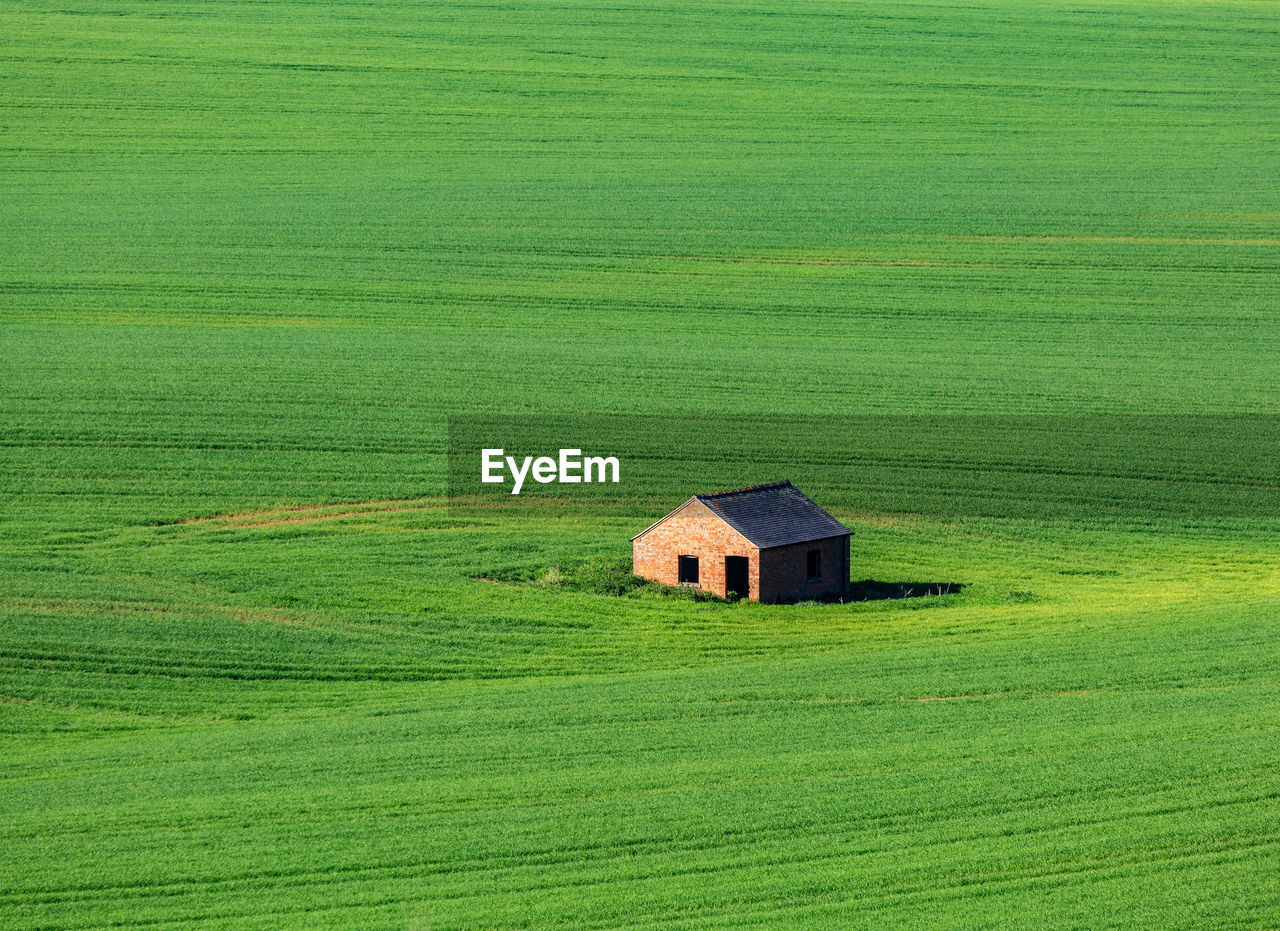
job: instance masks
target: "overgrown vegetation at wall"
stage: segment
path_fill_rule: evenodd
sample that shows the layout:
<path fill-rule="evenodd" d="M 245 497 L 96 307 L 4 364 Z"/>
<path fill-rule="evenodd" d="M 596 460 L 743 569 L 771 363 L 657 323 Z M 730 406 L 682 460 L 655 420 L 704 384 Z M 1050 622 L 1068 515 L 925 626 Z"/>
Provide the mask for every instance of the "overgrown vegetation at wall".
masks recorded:
<path fill-rule="evenodd" d="M 539 567 L 529 567 L 483 571 L 476 576 L 483 581 L 525 585 L 617 597 L 659 597 L 698 601 L 727 602 L 711 593 L 687 586 L 668 586 L 635 576 L 632 572 L 632 559 L 600 556 L 580 561 Z"/>

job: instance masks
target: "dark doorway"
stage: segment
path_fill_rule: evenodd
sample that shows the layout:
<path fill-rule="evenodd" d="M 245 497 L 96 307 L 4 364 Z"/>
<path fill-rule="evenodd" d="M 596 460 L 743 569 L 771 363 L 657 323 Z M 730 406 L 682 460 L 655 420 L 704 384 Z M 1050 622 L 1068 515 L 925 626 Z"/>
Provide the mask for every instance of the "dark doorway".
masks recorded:
<path fill-rule="evenodd" d="M 749 597 L 749 558 L 740 556 L 726 556 L 725 563 L 726 597 L 737 597 L 742 598 Z"/>

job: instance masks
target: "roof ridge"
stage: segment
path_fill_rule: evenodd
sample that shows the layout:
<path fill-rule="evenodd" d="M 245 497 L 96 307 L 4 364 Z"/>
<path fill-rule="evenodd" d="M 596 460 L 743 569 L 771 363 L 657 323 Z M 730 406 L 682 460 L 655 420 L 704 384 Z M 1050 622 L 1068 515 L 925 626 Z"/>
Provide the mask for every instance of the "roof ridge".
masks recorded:
<path fill-rule="evenodd" d="M 697 494 L 632 539 L 637 539 L 695 502 L 699 503 L 757 548 L 764 549 L 839 536 L 848 536 L 852 532 L 787 480 L 784 480 L 708 494 Z"/>
<path fill-rule="evenodd" d="M 790 486 L 794 487 L 790 481 L 785 479 L 777 481 L 715 492 L 695 495 L 694 497 L 700 500 L 712 499 L 726 496 L 772 490 Z"/>

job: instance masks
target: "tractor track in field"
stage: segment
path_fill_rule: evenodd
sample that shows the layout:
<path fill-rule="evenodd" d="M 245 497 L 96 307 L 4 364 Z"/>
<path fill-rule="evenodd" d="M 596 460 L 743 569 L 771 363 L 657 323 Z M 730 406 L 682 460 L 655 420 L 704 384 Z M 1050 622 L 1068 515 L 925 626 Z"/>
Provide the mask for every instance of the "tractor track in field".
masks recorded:
<path fill-rule="evenodd" d="M 433 498 L 410 499 L 378 499 L 359 502 L 295 505 L 187 518 L 164 526 L 184 526 L 217 525 L 241 527 L 265 527 L 341 519 L 372 515 L 448 508 L 449 504 Z"/>
<path fill-rule="evenodd" d="M 19 598 L 0 601 L 0 611 L 27 611 L 39 613 L 71 613 L 110 612 L 195 617 L 210 615 L 245 622 L 257 622 L 314 628 L 337 626 L 377 631 L 377 626 L 339 620 L 305 612 L 293 612 L 262 606 L 242 606 L 214 603 L 171 603 L 136 600 L 82 599 L 30 599 Z"/>

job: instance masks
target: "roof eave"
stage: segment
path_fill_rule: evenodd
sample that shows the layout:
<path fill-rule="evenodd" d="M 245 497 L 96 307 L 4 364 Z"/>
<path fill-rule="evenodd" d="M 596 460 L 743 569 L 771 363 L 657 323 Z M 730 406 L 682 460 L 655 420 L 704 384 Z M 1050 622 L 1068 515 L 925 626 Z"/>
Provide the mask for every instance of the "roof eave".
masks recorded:
<path fill-rule="evenodd" d="M 846 532 L 813 537 L 765 546 L 756 546 L 761 550 L 769 550 L 799 545 L 807 543 L 820 542 L 825 540 L 843 538 L 852 536 L 852 531 L 846 529 Z"/>

